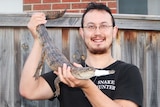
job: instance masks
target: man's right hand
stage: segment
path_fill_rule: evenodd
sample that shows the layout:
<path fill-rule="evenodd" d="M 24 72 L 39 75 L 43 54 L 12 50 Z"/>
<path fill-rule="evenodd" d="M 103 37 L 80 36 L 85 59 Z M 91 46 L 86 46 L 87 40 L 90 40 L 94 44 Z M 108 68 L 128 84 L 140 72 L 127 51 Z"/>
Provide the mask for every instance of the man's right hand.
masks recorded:
<path fill-rule="evenodd" d="M 28 26 L 28 28 L 31 32 L 34 39 L 37 39 L 38 38 L 36 29 L 38 25 L 43 24 L 45 24 L 47 22 L 46 17 L 44 13 L 34 13 L 31 17 L 29 22 L 28 23 L 27 28 Z"/>

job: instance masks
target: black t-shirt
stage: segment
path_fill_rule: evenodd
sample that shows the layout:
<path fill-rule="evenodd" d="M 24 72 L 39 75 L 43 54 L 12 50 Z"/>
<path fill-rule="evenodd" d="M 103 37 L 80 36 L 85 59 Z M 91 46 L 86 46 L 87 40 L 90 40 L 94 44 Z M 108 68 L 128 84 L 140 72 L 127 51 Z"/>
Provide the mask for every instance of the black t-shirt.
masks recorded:
<path fill-rule="evenodd" d="M 104 76 L 96 77 L 91 78 L 91 79 L 97 86 L 102 92 L 112 99 L 123 99 L 132 101 L 139 105 L 139 107 L 142 107 L 143 93 L 143 88 L 141 76 L 138 68 L 135 66 L 131 64 L 128 64 L 124 62 L 120 61 L 116 61 L 116 62 L 105 68 L 103 69 L 108 70 L 113 70 L 117 71 L 113 74 L 108 75 Z M 63 107 L 92 107 L 90 103 L 86 97 L 85 96 L 83 92 L 80 88 L 72 88 L 62 83 L 60 83 L 60 94 L 58 98 L 60 102 L 60 106 Z M 52 72 L 48 72 L 50 73 L 43 74 L 42 77 L 48 82 L 54 93 L 55 91 L 54 80 L 56 77 L 56 75 Z"/>

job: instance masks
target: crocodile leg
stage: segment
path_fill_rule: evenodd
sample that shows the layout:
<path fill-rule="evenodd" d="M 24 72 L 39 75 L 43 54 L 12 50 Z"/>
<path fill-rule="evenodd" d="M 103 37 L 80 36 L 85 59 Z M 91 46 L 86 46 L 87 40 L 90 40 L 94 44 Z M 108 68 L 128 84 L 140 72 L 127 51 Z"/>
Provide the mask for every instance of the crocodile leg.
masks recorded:
<path fill-rule="evenodd" d="M 54 83 L 56 90 L 54 93 L 54 97 L 58 97 L 60 94 L 60 85 L 59 87 L 60 80 L 58 76 L 54 81 Z"/>
<path fill-rule="evenodd" d="M 38 65 L 38 66 L 34 75 L 35 79 L 38 79 L 40 74 L 42 70 L 43 65 L 45 60 L 45 53 L 44 49 L 42 50 L 41 59 Z"/>

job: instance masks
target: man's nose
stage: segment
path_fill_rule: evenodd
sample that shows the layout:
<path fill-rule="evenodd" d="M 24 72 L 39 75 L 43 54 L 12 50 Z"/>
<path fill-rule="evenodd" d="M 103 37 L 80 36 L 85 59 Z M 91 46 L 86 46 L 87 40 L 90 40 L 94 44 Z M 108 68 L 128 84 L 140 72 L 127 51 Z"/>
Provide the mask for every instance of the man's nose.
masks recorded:
<path fill-rule="evenodd" d="M 96 34 L 100 34 L 101 32 L 100 27 L 96 27 L 95 32 Z"/>

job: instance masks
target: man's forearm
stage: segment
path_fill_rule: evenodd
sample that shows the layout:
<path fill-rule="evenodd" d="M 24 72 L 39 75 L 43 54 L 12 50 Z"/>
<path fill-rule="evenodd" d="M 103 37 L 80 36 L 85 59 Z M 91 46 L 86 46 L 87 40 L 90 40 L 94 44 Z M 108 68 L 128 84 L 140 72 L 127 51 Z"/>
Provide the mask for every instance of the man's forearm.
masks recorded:
<path fill-rule="evenodd" d="M 87 86 L 89 87 L 82 88 L 83 91 L 88 99 L 92 105 L 94 107 L 121 107 L 111 99 L 100 90 L 98 88 L 92 81 L 88 81 L 91 82 L 88 84 L 91 84 Z"/>

